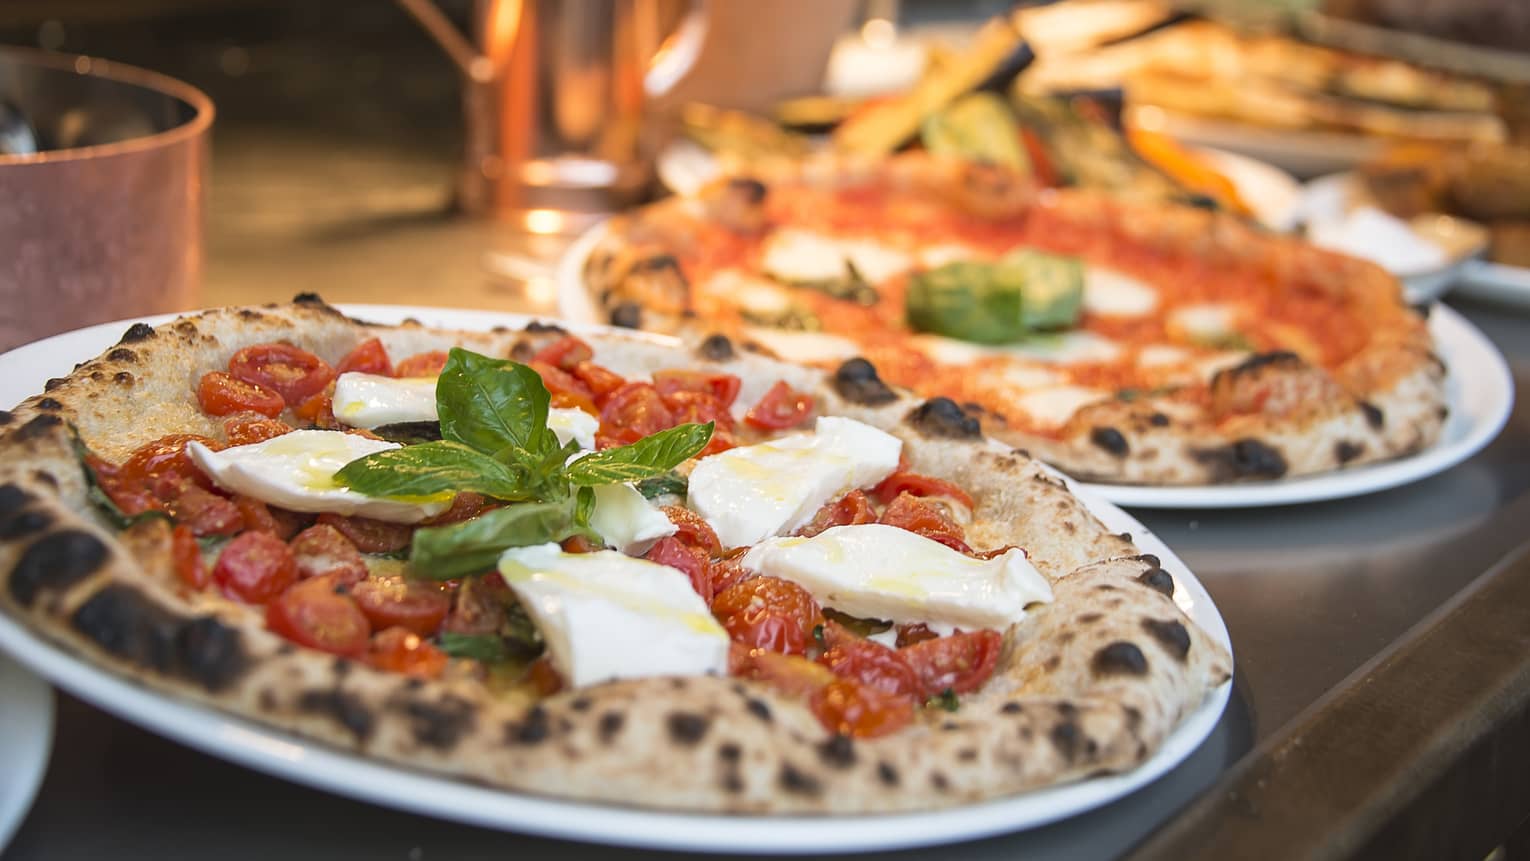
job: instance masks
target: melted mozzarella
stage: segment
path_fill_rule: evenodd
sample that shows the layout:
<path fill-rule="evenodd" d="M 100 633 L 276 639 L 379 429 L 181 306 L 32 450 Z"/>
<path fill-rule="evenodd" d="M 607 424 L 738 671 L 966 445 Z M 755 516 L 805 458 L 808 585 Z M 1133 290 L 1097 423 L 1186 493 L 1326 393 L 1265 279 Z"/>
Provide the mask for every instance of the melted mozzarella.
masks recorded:
<path fill-rule="evenodd" d="M 555 408 L 550 408 L 547 424 L 548 428 L 552 430 L 560 445 L 567 445 L 570 440 L 576 441 L 580 448 L 592 451 L 596 446 L 596 435 L 599 425 L 599 420 L 583 410 L 576 408 Z"/>
<path fill-rule="evenodd" d="M 773 277 L 789 282 L 825 282 L 844 278 L 851 264 L 869 284 L 875 285 L 910 270 L 914 260 L 905 252 L 870 239 L 840 239 L 793 227 L 774 232 L 766 241 L 761 258 L 761 269 Z"/>
<path fill-rule="evenodd" d="M 811 538 L 773 538 L 757 544 L 743 558 L 743 566 L 759 573 L 790 580 L 806 588 L 819 603 L 850 615 L 902 623 L 922 622 L 966 628 L 1003 628 L 1022 617 L 1027 604 L 1052 600 L 1049 583 L 1028 561 L 1023 550 L 1014 548 L 991 560 L 978 560 L 908 530 L 881 524 L 837 526 Z"/>
<path fill-rule="evenodd" d="M 1121 348 L 1115 341 L 1087 331 L 1070 331 L 1054 335 L 1040 335 L 1006 348 L 1019 355 L 1050 363 L 1068 364 L 1106 362 L 1114 360 L 1121 353 Z"/>
<path fill-rule="evenodd" d="M 332 402 L 335 418 L 348 426 L 368 429 L 395 423 L 437 421 L 436 396 L 436 377 L 396 378 L 348 371 L 337 376 Z"/>
<path fill-rule="evenodd" d="M 689 478 L 688 503 L 710 524 L 725 547 L 747 546 L 767 537 L 793 531 L 806 523 L 821 506 L 852 490 L 875 485 L 897 469 L 902 441 L 876 428 L 847 418 L 819 417 L 813 433 L 796 434 L 755 445 L 731 449 L 698 461 Z"/>
<path fill-rule="evenodd" d="M 450 505 L 452 493 L 436 498 L 409 501 L 369 497 L 335 483 L 333 476 L 341 467 L 368 454 L 398 448 L 397 444 L 339 431 L 319 430 L 297 430 L 262 442 L 214 451 L 193 440 L 186 448 L 195 463 L 221 487 L 293 511 L 358 515 L 391 522 L 414 523 L 440 513 Z"/>
<path fill-rule="evenodd" d="M 1159 304 L 1159 294 L 1154 288 L 1136 279 L 1111 269 L 1095 266 L 1086 267 L 1083 301 L 1084 310 L 1089 313 L 1102 316 L 1135 317 L 1151 313 Z"/>
<path fill-rule="evenodd" d="M 1029 391 L 1017 396 L 1014 401 L 1015 407 L 1033 419 L 1036 424 L 1043 428 L 1053 428 L 1062 426 L 1082 407 L 1105 398 L 1110 394 L 1103 390 L 1077 386 L 1062 386 Z"/>
<path fill-rule="evenodd" d="M 1232 306 L 1216 303 L 1205 303 L 1181 307 L 1171 314 L 1168 322 L 1171 330 L 1176 330 L 1192 340 L 1211 341 L 1230 336 L 1236 332 L 1236 312 Z"/>
<path fill-rule="evenodd" d="M 1169 345 L 1148 345 L 1140 349 L 1138 353 L 1137 364 L 1142 367 L 1155 367 L 1181 364 L 1190 360 L 1193 355 L 1190 351 L 1183 348 Z"/>
<path fill-rule="evenodd" d="M 751 327 L 745 330 L 748 337 L 766 347 L 786 360 L 807 363 L 818 363 L 839 361 L 860 355 L 860 346 L 846 337 L 816 332 L 803 332 L 757 327 Z"/>
<path fill-rule="evenodd" d="M 726 673 L 729 638 L 692 587 L 687 575 L 676 569 L 608 550 L 576 554 L 563 553 L 556 543 L 507 549 L 499 560 L 499 570 L 544 637 L 551 662 L 570 686 L 581 687 L 615 679 Z"/>

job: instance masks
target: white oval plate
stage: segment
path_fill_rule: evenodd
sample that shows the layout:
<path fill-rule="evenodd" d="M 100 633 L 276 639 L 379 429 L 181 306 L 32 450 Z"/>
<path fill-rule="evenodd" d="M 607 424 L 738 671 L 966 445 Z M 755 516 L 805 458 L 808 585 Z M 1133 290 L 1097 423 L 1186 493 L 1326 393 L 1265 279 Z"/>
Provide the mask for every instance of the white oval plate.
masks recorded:
<path fill-rule="evenodd" d="M 637 847 L 724 852 L 817 854 L 932 845 L 1024 830 L 1096 808 L 1148 784 L 1191 754 L 1214 728 L 1229 698 L 1232 683 L 1222 685 L 1174 731 L 1154 756 L 1132 772 L 1094 778 L 985 803 L 921 813 L 831 817 L 766 817 L 678 814 L 556 800 L 510 793 L 369 760 L 212 709 L 176 700 L 78 659 L 7 616 L 0 614 L 0 648 L 69 692 L 117 716 L 216 757 L 306 785 L 390 807 L 466 823 L 543 836 Z M 97 355 L 120 337 L 128 321 L 96 326 L 44 340 L 0 356 L 0 403 L 14 403 L 40 390 L 48 377 L 66 374 L 78 361 Z M 1130 531 L 1142 551 L 1156 555 L 1176 580 L 1175 602 L 1209 635 L 1231 648 L 1225 625 L 1207 592 L 1169 548 L 1121 509 L 1080 492 L 1088 507 L 1113 531 Z M 369 321 L 394 322 L 410 316 L 428 325 L 467 329 L 524 325 L 529 318 L 517 315 L 432 308 L 350 305 L 341 310 Z"/>
<path fill-rule="evenodd" d="M 55 709 L 52 689 L 43 681 L 5 656 L 0 654 L 0 753 L 0 853 L 20 826 L 31 806 L 49 762 L 52 747 Z"/>
<path fill-rule="evenodd" d="M 1479 261 L 1474 261 L 1462 271 L 1457 289 L 1460 295 L 1516 306 L 1522 309 L 1530 309 L 1530 267 L 1523 267 Z"/>

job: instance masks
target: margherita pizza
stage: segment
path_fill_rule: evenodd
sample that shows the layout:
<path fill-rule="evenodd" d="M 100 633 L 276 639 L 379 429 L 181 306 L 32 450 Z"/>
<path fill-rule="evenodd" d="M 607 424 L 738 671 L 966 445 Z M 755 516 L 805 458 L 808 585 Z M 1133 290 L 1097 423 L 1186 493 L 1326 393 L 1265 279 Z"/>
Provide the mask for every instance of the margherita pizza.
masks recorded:
<path fill-rule="evenodd" d="M 571 335 L 552 325 L 477 333 L 360 324 L 310 298 L 292 305 L 207 312 L 155 328 L 135 324 L 117 345 L 0 418 L 0 610 L 80 656 L 155 689 L 377 758 L 527 793 L 670 809 L 770 813 L 925 809 L 991 798 L 1141 764 L 1231 671 L 1230 655 L 1175 605 L 1173 577 L 1093 517 L 1051 472 L 984 439 L 946 400 L 916 401 L 889 388 L 863 360 L 829 374 L 747 353 L 720 335 L 696 347 L 626 334 Z"/>
<path fill-rule="evenodd" d="M 875 162 L 811 160 L 717 183 L 694 198 L 669 198 L 611 221 L 584 265 L 585 287 L 612 324 L 683 333 L 727 332 L 764 345 L 784 357 L 830 367 L 851 357 L 865 357 L 890 382 L 954 401 L 988 432 L 1082 478 L 1134 484 L 1199 484 L 1305 475 L 1404 455 L 1435 442 L 1445 415 L 1443 373 L 1424 319 L 1404 303 L 1397 281 L 1375 265 L 1261 231 L 1226 213 L 1067 189 L 1038 191 L 1020 175 L 1001 168 L 913 153 Z"/>

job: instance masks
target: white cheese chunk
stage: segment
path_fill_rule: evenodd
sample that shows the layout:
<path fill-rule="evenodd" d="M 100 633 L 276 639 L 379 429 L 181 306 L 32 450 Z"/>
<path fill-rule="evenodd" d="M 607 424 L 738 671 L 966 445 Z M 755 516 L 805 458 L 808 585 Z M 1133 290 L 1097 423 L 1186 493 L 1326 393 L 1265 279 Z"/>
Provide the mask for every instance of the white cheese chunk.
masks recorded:
<path fill-rule="evenodd" d="M 1170 345 L 1155 345 L 1143 346 L 1138 353 L 1137 364 L 1142 367 L 1155 367 L 1181 364 L 1190 360 L 1193 355 L 1190 351 L 1183 348 Z"/>
<path fill-rule="evenodd" d="M 337 420 L 349 426 L 369 429 L 394 423 L 438 421 L 435 395 L 436 377 L 397 378 L 347 371 L 336 378 L 333 399 L 333 411 Z"/>
<path fill-rule="evenodd" d="M 840 245 L 845 255 L 865 281 L 872 285 L 878 285 L 911 269 L 913 265 L 913 259 L 905 252 L 869 239 L 841 240 Z"/>
<path fill-rule="evenodd" d="M 1204 303 L 1180 307 L 1170 317 L 1168 323 L 1170 329 L 1191 340 L 1198 341 L 1216 341 L 1236 333 L 1236 312 L 1232 306 L 1216 303 Z"/>
<path fill-rule="evenodd" d="M 710 524 L 725 547 L 749 545 L 770 536 L 791 532 L 806 523 L 821 506 L 852 490 L 875 485 L 897 469 L 902 441 L 876 428 L 851 419 L 820 416 L 813 433 L 795 434 L 760 444 L 731 449 L 698 461 L 689 478 L 688 503 Z"/>
<path fill-rule="evenodd" d="M 638 556 L 648 551 L 657 540 L 676 533 L 678 528 L 664 513 L 652 505 L 636 488 L 629 484 L 613 484 L 594 487 L 595 505 L 589 524 L 604 540 L 606 544 L 630 556 Z"/>
<path fill-rule="evenodd" d="M 581 687 L 616 679 L 726 673 L 730 639 L 691 585 L 688 576 L 676 569 L 608 550 L 591 553 L 566 554 L 555 543 L 509 549 L 501 555 L 498 568 L 543 636 L 551 662 L 569 686 Z"/>
<path fill-rule="evenodd" d="M 922 248 L 918 252 L 918 259 L 921 266 L 931 269 L 940 267 L 954 262 L 979 261 L 990 259 L 990 255 L 966 245 L 955 243 L 947 243 Z"/>
<path fill-rule="evenodd" d="M 748 327 L 745 331 L 749 338 L 761 344 L 788 361 L 808 363 L 839 361 L 859 356 L 860 346 L 846 337 L 817 332 L 790 331 L 760 327 Z"/>
<path fill-rule="evenodd" d="M 1006 348 L 1016 354 L 1044 362 L 1070 364 L 1113 361 L 1121 353 L 1121 347 L 1111 339 L 1086 331 L 1071 331 L 1053 335 L 1038 335 Z"/>
<path fill-rule="evenodd" d="M 1159 303 L 1159 292 L 1143 282 L 1112 269 L 1092 265 L 1086 268 L 1083 299 L 1083 308 L 1089 313 L 1100 316 L 1139 317 L 1151 313 Z"/>
<path fill-rule="evenodd" d="M 910 270 L 914 260 L 905 252 L 870 239 L 845 239 L 826 236 L 805 230 L 789 228 L 776 231 L 766 240 L 761 259 L 761 269 L 773 277 L 786 282 L 823 282 L 844 278 L 851 264 L 867 283 L 875 285 Z"/>
<path fill-rule="evenodd" d="M 448 508 L 453 494 L 422 500 L 380 499 L 363 495 L 336 483 L 332 475 L 345 465 L 368 454 L 398 448 L 397 444 L 333 430 L 297 430 L 262 442 L 214 451 L 193 440 L 187 447 L 192 460 L 220 487 L 293 511 L 358 515 L 391 522 L 414 523 L 440 513 Z"/>
<path fill-rule="evenodd" d="M 833 527 L 811 538 L 773 538 L 757 544 L 742 559 L 743 566 L 756 572 L 793 581 L 811 593 L 820 604 L 854 616 L 904 623 L 922 622 L 970 629 L 1004 628 L 1022 617 L 1027 604 L 1052 600 L 1049 582 L 1029 563 L 1023 550 L 1011 549 L 991 560 L 975 559 L 913 532 L 880 523 Z"/>
<path fill-rule="evenodd" d="M 1107 397 L 1109 393 L 1104 390 L 1077 386 L 1060 386 L 1029 391 L 1015 397 L 1013 406 L 1030 417 L 1039 428 L 1054 428 L 1064 426 L 1078 409 Z"/>
<path fill-rule="evenodd" d="M 560 445 L 565 445 L 571 440 L 576 441 L 581 449 L 592 450 L 596 448 L 596 433 L 599 427 L 599 420 L 583 410 L 576 408 L 558 408 L 554 407 L 549 410 L 547 425 L 552 430 Z"/>

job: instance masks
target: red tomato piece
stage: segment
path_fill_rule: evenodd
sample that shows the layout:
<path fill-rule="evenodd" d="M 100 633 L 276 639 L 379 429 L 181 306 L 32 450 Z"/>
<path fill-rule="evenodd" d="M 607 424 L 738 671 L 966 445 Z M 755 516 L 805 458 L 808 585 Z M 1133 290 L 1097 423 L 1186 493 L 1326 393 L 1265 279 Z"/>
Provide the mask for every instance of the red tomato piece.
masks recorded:
<path fill-rule="evenodd" d="M 596 552 L 605 548 L 580 535 L 575 535 L 564 540 L 560 546 L 565 553 L 585 553 Z"/>
<path fill-rule="evenodd" d="M 353 542 L 332 525 L 320 523 L 303 530 L 290 540 L 290 548 L 294 556 L 299 576 L 303 578 L 327 577 L 336 582 L 348 585 L 358 583 L 368 577 L 368 569 L 361 553 Z"/>
<path fill-rule="evenodd" d="M 203 374 L 198 386 L 197 397 L 202 411 L 211 416 L 224 416 L 242 412 L 255 412 L 274 419 L 287 405 L 280 394 L 275 391 L 255 383 L 239 379 L 220 370 Z"/>
<path fill-rule="evenodd" d="M 556 400 L 560 395 L 566 400 L 573 401 L 581 405 L 587 403 L 593 412 L 593 393 L 585 384 L 572 374 L 552 364 L 534 360 L 527 364 L 538 373 L 544 385 Z"/>
<path fill-rule="evenodd" d="M 971 548 L 964 542 L 964 531 L 961 526 L 949 518 L 936 504 L 926 501 L 904 491 L 885 509 L 880 518 L 881 523 L 898 527 L 934 540 L 963 553 L 971 553 Z"/>
<path fill-rule="evenodd" d="M 340 531 L 363 553 L 388 553 L 397 552 L 410 546 L 414 528 L 412 525 L 394 523 L 356 516 L 346 516 L 325 512 L 318 517 L 318 522 L 332 526 Z"/>
<path fill-rule="evenodd" d="M 421 522 L 422 526 L 433 526 L 446 525 L 470 519 L 482 512 L 487 503 L 486 498 L 480 494 L 472 492 L 463 492 L 455 495 L 449 508 L 440 514 Z"/>
<path fill-rule="evenodd" d="M 809 707 L 823 726 L 830 731 L 857 738 L 874 738 L 894 733 L 911 723 L 914 717 L 914 701 L 908 697 L 889 694 L 849 679 L 839 679 L 810 694 Z"/>
<path fill-rule="evenodd" d="M 285 422 L 256 413 L 241 413 L 226 419 L 223 425 L 229 447 L 259 443 L 290 432 L 294 429 Z"/>
<path fill-rule="evenodd" d="M 224 547 L 213 568 L 213 578 L 227 595 L 248 603 L 266 603 L 284 592 L 297 578 L 296 562 L 287 545 L 274 535 L 266 532 L 245 532 L 236 536 Z"/>
<path fill-rule="evenodd" d="M 86 458 L 104 492 L 126 513 L 131 515 L 150 510 L 165 510 L 167 502 L 177 497 L 185 486 L 194 484 L 203 488 L 211 488 L 211 482 L 192 461 L 186 449 L 188 441 L 196 440 L 215 450 L 222 447 L 208 438 L 195 435 L 180 434 L 166 436 L 146 444 L 135 450 L 121 466 L 115 466 L 93 455 Z"/>
<path fill-rule="evenodd" d="M 834 681 L 836 677 L 829 669 L 802 656 L 784 654 L 765 649 L 751 648 L 738 643 L 731 643 L 729 658 L 730 675 L 762 681 L 779 691 L 793 697 L 804 697 Z"/>
<path fill-rule="evenodd" d="M 913 669 L 897 650 L 858 636 L 833 620 L 824 624 L 824 639 L 827 649 L 819 660 L 837 676 L 850 679 L 889 694 L 912 697 L 920 693 L 919 680 Z"/>
<path fill-rule="evenodd" d="M 939 635 L 933 631 L 924 623 L 914 623 L 910 624 L 900 624 L 896 626 L 896 645 L 899 649 L 928 640 L 936 639 Z"/>
<path fill-rule="evenodd" d="M 566 335 L 537 352 L 533 357 L 533 363 L 543 363 L 567 372 L 573 371 L 579 364 L 593 360 L 593 350 L 587 343 L 572 335 Z"/>
<path fill-rule="evenodd" d="M 912 668 L 920 683 L 920 696 L 927 699 L 950 689 L 959 695 L 979 689 L 993 673 L 1002 650 L 1002 637 L 997 631 L 981 630 L 970 632 L 957 632 L 947 636 L 924 640 L 900 649 L 899 653 Z"/>
<path fill-rule="evenodd" d="M 755 577 L 738 583 L 717 594 L 711 608 L 714 615 L 734 641 L 750 647 L 763 648 L 787 654 L 803 655 L 812 641 L 812 630 L 824 621 L 819 605 L 806 590 L 792 582 L 773 577 Z"/>
<path fill-rule="evenodd" d="M 390 377 L 394 375 L 394 370 L 388 353 L 379 339 L 374 337 L 366 340 L 350 351 L 338 364 L 335 369 L 337 375 L 348 372 L 364 373 Z"/>
<path fill-rule="evenodd" d="M 191 528 L 183 524 L 177 524 L 173 529 L 171 535 L 171 553 L 174 569 L 181 582 L 195 589 L 205 589 L 209 583 L 209 573 L 203 562 L 200 546 Z"/>
<path fill-rule="evenodd" d="M 714 596 L 753 576 L 754 572 L 744 568 L 741 561 L 745 551 L 741 549 L 733 554 L 712 560 L 710 564 L 710 572 L 709 577 L 713 587 Z"/>
<path fill-rule="evenodd" d="M 757 428 L 775 430 L 791 428 L 802 424 L 809 417 L 814 404 L 812 395 L 792 389 L 785 381 L 777 381 L 755 405 L 745 415 L 745 422 Z"/>
<path fill-rule="evenodd" d="M 445 652 L 408 629 L 400 627 L 391 627 L 376 634 L 372 637 L 365 656 L 366 662 L 375 668 L 423 679 L 435 679 L 441 677 L 450 659 Z"/>
<path fill-rule="evenodd" d="M 616 444 L 626 444 L 674 426 L 674 417 L 652 384 L 644 382 L 629 382 L 613 392 L 606 401 L 601 410 L 601 429 L 610 439 L 621 440 Z"/>
<path fill-rule="evenodd" d="M 707 551 L 703 549 L 684 543 L 674 536 L 660 538 L 643 557 L 649 561 L 675 568 L 685 573 L 689 578 L 693 588 L 706 602 L 710 603 L 714 595 L 711 579 L 711 568 Z"/>
<path fill-rule="evenodd" d="M 275 392 L 289 405 L 297 405 L 325 388 L 335 377 L 335 370 L 316 355 L 290 344 L 278 343 L 266 343 L 241 349 L 229 361 L 229 372 L 233 377 Z"/>
<path fill-rule="evenodd" d="M 410 377 L 432 377 L 439 376 L 449 358 L 449 354 L 444 351 L 430 351 L 409 356 L 397 363 L 394 370 L 396 376 L 401 378 Z"/>
<path fill-rule="evenodd" d="M 603 405 L 605 399 L 613 392 L 625 384 L 626 380 L 620 375 L 592 362 L 587 361 L 580 363 L 573 368 L 573 375 L 591 391 L 597 405 Z"/>
<path fill-rule="evenodd" d="M 863 524 L 876 522 L 877 516 L 865 493 L 859 490 L 854 490 L 838 499 L 822 506 L 809 522 L 796 532 L 797 536 L 810 537 L 815 536 L 830 528 L 837 526 Z"/>
<path fill-rule="evenodd" d="M 249 531 L 267 531 L 285 540 L 291 539 L 292 534 L 282 534 L 285 525 L 277 520 L 265 503 L 255 498 L 237 493 L 231 500 L 239 511 L 243 521 L 243 529 Z"/>
<path fill-rule="evenodd" d="M 439 628 L 451 607 L 451 599 L 438 584 L 404 577 L 373 577 L 354 584 L 351 588 L 351 595 L 368 619 L 378 628 L 400 626 L 423 636 L 430 636 Z"/>
<path fill-rule="evenodd" d="M 342 592 L 344 588 L 325 578 L 318 578 L 298 582 L 286 589 L 266 606 L 266 627 L 287 639 L 304 646 L 348 657 L 360 657 L 368 647 L 371 630 L 367 619 L 352 599 Z"/>
<path fill-rule="evenodd" d="M 563 688 L 563 679 L 547 656 L 543 656 L 532 662 L 528 667 L 526 674 L 526 681 L 530 684 L 537 695 L 544 697 L 551 696 Z"/>
<path fill-rule="evenodd" d="M 453 598 L 451 611 L 442 625 L 442 630 L 460 634 L 479 635 L 496 633 L 507 622 L 507 609 L 513 601 L 513 593 L 498 572 L 490 572 L 481 576 L 469 578 L 462 581 Z"/>
<path fill-rule="evenodd" d="M 945 497 L 963 505 L 970 510 L 975 507 L 974 501 L 968 493 L 953 483 L 940 479 L 899 469 L 872 490 L 872 495 L 884 505 L 889 504 L 905 491 L 916 497 Z"/>
<path fill-rule="evenodd" d="M 293 414 L 311 426 L 327 429 L 339 429 L 341 425 L 333 414 L 333 386 L 331 385 L 293 406 Z"/>
<path fill-rule="evenodd" d="M 725 409 L 735 402 L 741 386 L 741 380 L 737 375 L 690 370 L 672 369 L 653 372 L 653 383 L 662 397 L 666 398 L 678 392 L 688 392 L 709 395 L 717 400 Z"/>
<path fill-rule="evenodd" d="M 720 542 L 711 526 L 698 514 L 682 506 L 662 506 L 662 511 L 677 528 L 675 538 L 689 545 L 702 549 L 710 555 L 718 555 L 722 550 Z"/>
<path fill-rule="evenodd" d="M 187 483 L 178 495 L 166 505 L 167 511 L 176 522 L 187 525 L 197 536 L 220 535 L 231 535 L 243 529 L 245 524 L 244 516 L 237 505 L 229 499 L 215 494 L 196 485 Z"/>

